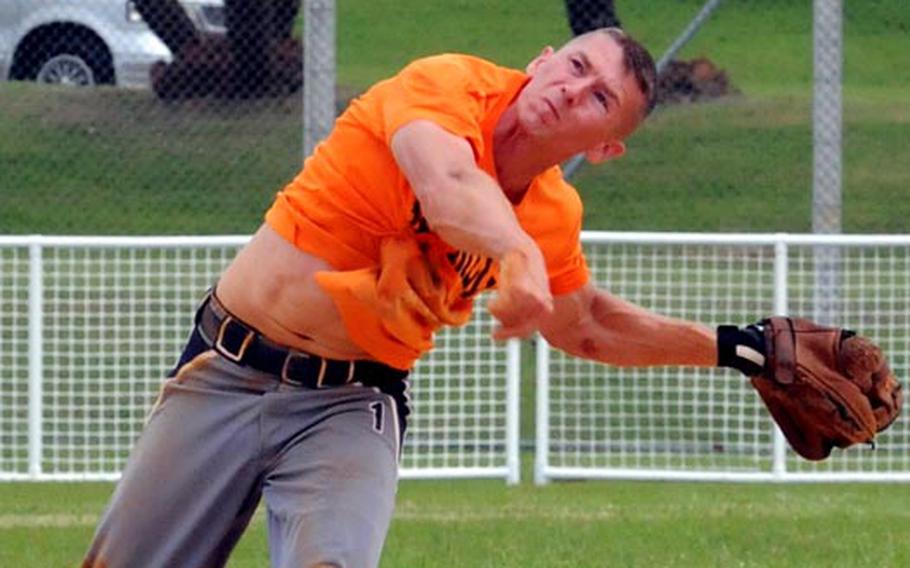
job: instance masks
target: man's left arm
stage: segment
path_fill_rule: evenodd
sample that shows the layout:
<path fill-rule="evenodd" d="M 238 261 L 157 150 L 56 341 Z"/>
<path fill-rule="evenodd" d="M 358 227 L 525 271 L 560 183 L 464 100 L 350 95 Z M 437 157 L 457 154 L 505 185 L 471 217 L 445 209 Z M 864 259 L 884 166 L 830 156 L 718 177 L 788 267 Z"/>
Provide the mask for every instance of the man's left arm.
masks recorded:
<path fill-rule="evenodd" d="M 880 348 L 869 340 L 844 329 L 824 327 L 804 319 L 781 317 L 768 318 L 750 326 L 719 326 L 716 332 L 696 323 L 658 315 L 588 284 L 577 291 L 554 297 L 554 311 L 540 329 L 551 345 L 573 355 L 618 366 L 642 367 L 668 365 L 735 368 L 747 375 L 795 451 L 810 461 L 826 459 L 834 447 L 845 448 L 858 443 L 874 444 L 876 434 L 886 429 L 899 415 L 903 403 L 902 384 L 890 369 Z"/>
<path fill-rule="evenodd" d="M 693 322 L 662 316 L 595 287 L 589 283 L 577 290 L 554 298 L 554 312 L 539 329 L 551 345 L 572 355 L 617 366 L 636 367 L 671 365 L 708 367 L 717 365 L 717 338 L 714 330 Z"/>

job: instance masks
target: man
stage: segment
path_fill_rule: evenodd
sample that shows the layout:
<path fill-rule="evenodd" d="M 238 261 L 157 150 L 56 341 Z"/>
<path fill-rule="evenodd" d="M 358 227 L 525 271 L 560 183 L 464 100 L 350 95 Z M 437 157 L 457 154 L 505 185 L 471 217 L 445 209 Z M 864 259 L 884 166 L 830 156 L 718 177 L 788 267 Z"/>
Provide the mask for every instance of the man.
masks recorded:
<path fill-rule="evenodd" d="M 539 329 L 551 344 L 572 354 L 616 365 L 718 365 L 717 336 L 701 325 L 655 315 L 591 285 L 579 240 L 583 208 L 576 192 L 562 178 L 557 164 L 581 151 L 595 164 L 623 155 L 624 141 L 652 109 L 655 75 L 652 59 L 640 45 L 617 29 L 603 29 L 577 37 L 558 50 L 547 47 L 520 73 L 471 56 L 445 55 L 418 60 L 355 100 L 298 175 L 277 197 L 262 226 L 228 268 L 197 314 L 197 325 L 171 378 L 167 381 L 99 527 L 84 566 L 222 566 L 263 496 L 266 502 L 272 566 L 376 566 L 391 517 L 397 483 L 397 464 L 407 411 L 405 377 L 416 359 L 432 347 L 432 333 L 442 326 L 464 324 L 471 312 L 471 299 L 486 288 L 498 289 L 488 308 L 498 321 L 495 338 L 525 337 Z M 755 335 L 735 328 L 726 333 L 724 364 L 751 370 Z M 734 342 L 744 348 L 730 355 Z"/>

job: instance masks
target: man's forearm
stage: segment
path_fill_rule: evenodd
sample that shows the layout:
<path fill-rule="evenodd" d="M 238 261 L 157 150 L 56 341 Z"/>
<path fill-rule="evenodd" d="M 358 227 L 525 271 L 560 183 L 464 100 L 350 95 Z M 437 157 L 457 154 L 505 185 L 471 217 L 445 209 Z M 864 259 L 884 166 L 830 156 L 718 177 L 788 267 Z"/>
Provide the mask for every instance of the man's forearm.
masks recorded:
<path fill-rule="evenodd" d="M 616 311 L 602 315 L 598 321 L 605 341 L 592 343 L 600 347 L 593 355 L 596 360 L 619 366 L 651 366 L 674 365 L 708 367 L 717 365 L 716 336 L 714 330 L 696 323 L 662 316 L 639 309 L 631 311 Z"/>
<path fill-rule="evenodd" d="M 493 334 L 496 338 L 525 337 L 539 327 L 540 320 L 550 315 L 553 303 L 544 256 L 537 245 L 521 226 L 509 201 L 497 181 L 476 166 L 471 146 L 466 141 L 451 134 L 432 122 L 418 120 L 401 127 L 394 135 L 391 142 L 392 153 L 409 182 L 429 228 L 444 241 L 455 248 L 494 259 L 500 264 L 496 298 L 487 307 L 499 323 Z"/>
<path fill-rule="evenodd" d="M 562 311 L 562 318 L 544 334 L 551 344 L 573 355 L 617 366 L 638 367 L 673 365 L 709 367 L 717 365 L 717 344 L 715 331 L 701 324 L 660 315 L 605 292 L 591 287 L 571 299 L 562 298 L 556 311 Z"/>
<path fill-rule="evenodd" d="M 530 236 L 520 226 L 511 204 L 496 181 L 477 166 L 472 148 L 466 141 L 451 134 L 432 122 L 418 120 L 401 127 L 392 139 L 391 148 L 396 160 L 410 183 L 429 227 L 442 239 L 455 248 L 499 260 L 512 251 L 536 250 L 536 246 Z"/>
<path fill-rule="evenodd" d="M 521 227 L 511 205 L 494 179 L 480 169 L 463 168 L 448 173 L 445 183 L 450 186 L 421 195 L 421 206 L 428 225 L 441 238 L 453 247 L 469 252 L 499 259 L 511 251 L 525 251 L 536 246 L 531 238 Z"/>

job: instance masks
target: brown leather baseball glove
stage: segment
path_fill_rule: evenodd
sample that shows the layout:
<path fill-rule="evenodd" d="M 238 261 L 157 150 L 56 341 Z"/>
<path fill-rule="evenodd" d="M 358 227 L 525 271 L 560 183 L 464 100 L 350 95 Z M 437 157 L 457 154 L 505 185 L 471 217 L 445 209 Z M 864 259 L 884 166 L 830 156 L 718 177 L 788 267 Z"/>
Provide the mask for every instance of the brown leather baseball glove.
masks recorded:
<path fill-rule="evenodd" d="M 875 435 L 889 426 L 899 414 L 902 404 L 901 384 L 890 370 L 880 348 L 867 339 L 845 330 L 821 326 L 805 319 L 774 317 L 762 321 L 766 359 L 762 373 L 751 376 L 751 381 L 794 450 L 806 459 L 821 460 L 828 457 L 833 447 L 846 448 L 857 443 L 873 443 Z"/>

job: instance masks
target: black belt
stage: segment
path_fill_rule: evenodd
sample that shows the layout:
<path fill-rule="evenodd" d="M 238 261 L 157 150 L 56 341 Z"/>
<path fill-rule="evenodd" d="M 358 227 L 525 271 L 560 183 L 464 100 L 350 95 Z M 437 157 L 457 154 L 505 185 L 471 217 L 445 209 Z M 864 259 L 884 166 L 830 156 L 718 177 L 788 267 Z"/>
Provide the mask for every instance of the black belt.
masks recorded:
<path fill-rule="evenodd" d="M 197 313 L 196 322 L 203 340 L 221 356 L 235 363 L 274 375 L 282 381 L 309 388 L 321 388 L 358 382 L 370 385 L 391 381 L 398 381 L 407 377 L 408 372 L 375 361 L 365 360 L 342 360 L 330 359 L 290 348 L 274 342 L 229 313 L 217 299 L 214 294 L 210 292 Z"/>

